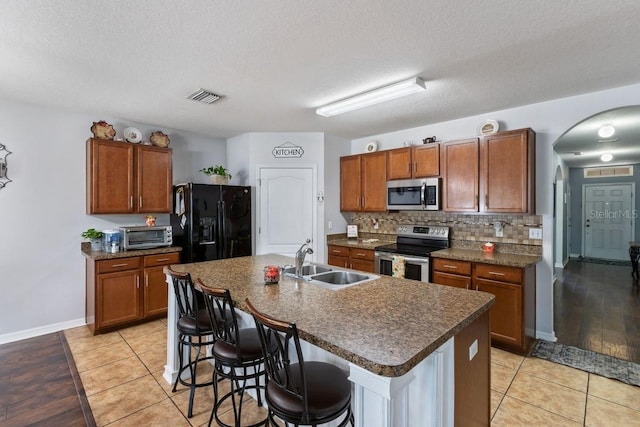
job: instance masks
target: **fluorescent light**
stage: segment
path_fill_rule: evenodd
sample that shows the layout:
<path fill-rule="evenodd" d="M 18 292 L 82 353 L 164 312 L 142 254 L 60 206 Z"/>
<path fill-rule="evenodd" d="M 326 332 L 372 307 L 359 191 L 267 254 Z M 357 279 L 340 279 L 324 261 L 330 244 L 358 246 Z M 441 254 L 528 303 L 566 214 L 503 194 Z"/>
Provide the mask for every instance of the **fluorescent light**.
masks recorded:
<path fill-rule="evenodd" d="M 614 127 L 610 125 L 603 125 L 598 131 L 598 135 L 602 138 L 608 138 L 614 135 L 615 131 Z"/>
<path fill-rule="evenodd" d="M 610 153 L 605 153 L 601 155 L 600 159 L 604 162 L 608 162 L 612 160 L 613 159 L 613 155 Z"/>
<path fill-rule="evenodd" d="M 367 92 L 348 98 L 317 108 L 316 113 L 325 117 L 329 117 L 358 109 L 387 101 L 407 95 L 420 92 L 425 90 L 425 84 L 423 80 L 417 76 L 413 78 Z"/>

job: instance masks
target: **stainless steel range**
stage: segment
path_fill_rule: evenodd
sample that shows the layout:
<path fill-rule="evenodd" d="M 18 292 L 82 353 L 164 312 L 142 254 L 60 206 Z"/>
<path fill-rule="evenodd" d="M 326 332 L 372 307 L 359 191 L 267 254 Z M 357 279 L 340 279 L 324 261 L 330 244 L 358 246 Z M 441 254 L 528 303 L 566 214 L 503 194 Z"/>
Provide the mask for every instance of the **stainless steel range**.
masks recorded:
<path fill-rule="evenodd" d="M 430 252 L 450 247 L 449 233 L 451 228 L 447 226 L 434 226 L 403 224 L 396 227 L 397 236 L 396 243 L 377 247 L 375 249 L 375 272 L 379 274 L 392 275 L 392 269 L 393 255 L 405 258 L 405 278 L 427 282 L 431 280 L 430 265 Z"/>

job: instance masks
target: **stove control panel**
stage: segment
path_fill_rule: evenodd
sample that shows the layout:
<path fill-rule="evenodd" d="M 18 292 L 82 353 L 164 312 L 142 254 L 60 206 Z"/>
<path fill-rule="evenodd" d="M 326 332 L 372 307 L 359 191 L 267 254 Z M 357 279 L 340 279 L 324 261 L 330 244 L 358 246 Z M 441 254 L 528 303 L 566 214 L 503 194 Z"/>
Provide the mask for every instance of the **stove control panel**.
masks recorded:
<path fill-rule="evenodd" d="M 396 231 L 398 236 L 404 236 L 419 237 L 435 239 L 448 239 L 449 235 L 450 227 L 446 226 L 413 225 L 407 224 L 397 225 Z"/>

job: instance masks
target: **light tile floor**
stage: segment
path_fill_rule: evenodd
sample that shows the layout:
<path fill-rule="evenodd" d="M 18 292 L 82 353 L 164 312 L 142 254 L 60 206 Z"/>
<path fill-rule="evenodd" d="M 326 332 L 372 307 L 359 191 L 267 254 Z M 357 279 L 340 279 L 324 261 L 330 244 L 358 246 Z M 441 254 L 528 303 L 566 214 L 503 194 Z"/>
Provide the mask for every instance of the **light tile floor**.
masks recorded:
<path fill-rule="evenodd" d="M 200 426 L 207 425 L 214 395 L 210 387 L 197 389 L 192 419 L 186 418 L 189 393 L 187 388 L 180 386 L 174 394 L 162 376 L 166 355 L 166 320 L 160 320 L 93 337 L 87 327 L 68 329 L 65 333 L 98 426 L 137 426 L 141 425 Z M 491 412 L 492 426 L 640 426 L 640 388 L 539 359 L 524 357 L 492 348 L 491 385 Z M 251 401 L 243 417 L 247 422 L 264 416 L 264 410 Z M 224 408 L 223 418 L 226 422 L 234 416 L 230 408 Z M 199 375 L 210 376 L 211 368 L 200 371 Z"/>

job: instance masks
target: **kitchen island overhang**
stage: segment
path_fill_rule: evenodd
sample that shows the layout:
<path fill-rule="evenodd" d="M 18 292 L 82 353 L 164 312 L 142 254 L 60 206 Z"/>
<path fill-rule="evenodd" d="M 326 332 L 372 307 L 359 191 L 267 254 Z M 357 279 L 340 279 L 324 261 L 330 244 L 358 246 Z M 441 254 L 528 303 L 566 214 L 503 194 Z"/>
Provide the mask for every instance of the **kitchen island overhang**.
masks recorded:
<path fill-rule="evenodd" d="M 176 271 L 190 273 L 193 279 L 200 278 L 208 286 L 229 289 L 238 309 L 247 312 L 244 301 L 248 298 L 259 310 L 273 317 L 296 322 L 302 340 L 328 354 L 329 359 L 339 358 L 349 365 L 350 377 L 368 385 L 355 383 L 354 404 L 373 401 L 361 387 L 387 386 L 387 391 L 377 392 L 390 397 L 385 401 L 381 401 L 378 410 L 389 414 L 388 422 L 393 422 L 400 412 L 414 412 L 407 407 L 403 409 L 398 397 L 403 388 L 430 380 L 426 377 L 415 381 L 416 373 L 422 376 L 440 375 L 444 390 L 433 390 L 429 393 L 444 393 L 452 398 L 453 354 L 453 337 L 489 310 L 495 297 L 491 294 L 384 276 L 369 282 L 335 291 L 326 289 L 300 279 L 284 276 L 277 285 L 264 285 L 263 266 L 292 264 L 292 258 L 271 254 L 171 266 Z M 169 382 L 176 378 L 177 366 L 175 320 L 175 298 L 170 286 L 167 352 L 167 361 L 164 377 Z M 433 410 L 444 410 L 436 407 L 442 404 L 435 402 Z M 249 322 L 253 319 L 243 316 Z"/>

